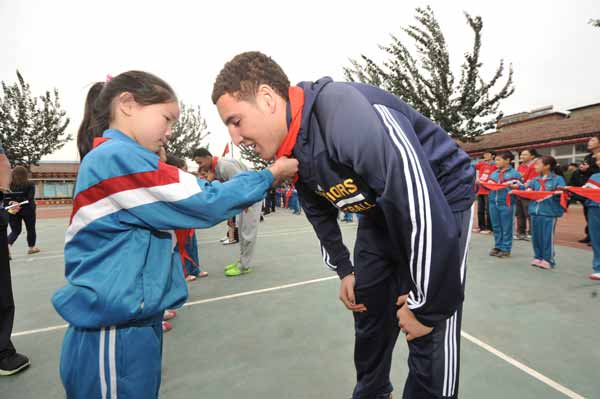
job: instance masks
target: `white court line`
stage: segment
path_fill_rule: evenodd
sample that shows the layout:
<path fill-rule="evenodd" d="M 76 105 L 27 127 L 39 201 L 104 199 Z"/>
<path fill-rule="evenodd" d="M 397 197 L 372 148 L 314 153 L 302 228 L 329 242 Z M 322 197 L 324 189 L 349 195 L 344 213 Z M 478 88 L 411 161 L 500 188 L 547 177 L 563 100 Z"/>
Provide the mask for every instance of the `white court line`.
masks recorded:
<path fill-rule="evenodd" d="M 182 307 L 187 307 L 195 305 L 220 301 L 230 299 L 269 292 L 311 284 L 329 280 L 338 279 L 338 275 L 315 279 L 294 283 L 274 287 L 263 289 L 249 291 L 201 300 L 185 303 Z M 22 331 L 22 332 L 13 333 L 10 337 L 17 337 L 31 335 L 39 333 L 48 332 L 58 330 L 65 329 L 69 326 L 66 323 L 45 328 Z"/>
<path fill-rule="evenodd" d="M 258 294 L 280 290 L 300 286 L 311 284 L 334 279 L 339 279 L 337 275 L 334 276 L 316 279 L 295 283 L 263 289 L 262 289 L 234 294 L 218 297 L 195 301 L 187 303 L 183 305 L 184 307 L 207 303 L 229 299 L 237 298 L 246 296 L 251 295 Z"/>
<path fill-rule="evenodd" d="M 469 334 L 461 329 L 461 336 L 469 341 L 519 369 L 541 382 L 561 393 L 571 399 L 586 399 L 580 395 L 522 363 L 498 350 L 486 343 Z M 317 283 L 330 280 L 338 279 L 338 276 L 326 277 L 262 289 L 255 290 L 205 299 L 186 303 L 182 307 L 187 307 L 237 298 L 276 291 L 301 286 Z M 63 324 L 44 328 L 13 333 L 11 337 L 18 337 L 65 329 L 69 325 Z"/>
<path fill-rule="evenodd" d="M 567 388 L 553 380 L 545 376 L 513 358 L 509 356 L 480 340 L 462 330 L 461 332 L 461 336 L 466 339 L 496 356 L 533 377 L 568 397 L 572 399 L 584 399 L 584 397 Z"/>
<path fill-rule="evenodd" d="M 61 325 L 57 325 L 45 328 L 30 330 L 14 333 L 11 336 L 11 338 L 22 336 L 32 335 L 34 334 L 53 331 L 58 330 L 65 329 L 69 326 L 67 324 L 63 324 Z"/>

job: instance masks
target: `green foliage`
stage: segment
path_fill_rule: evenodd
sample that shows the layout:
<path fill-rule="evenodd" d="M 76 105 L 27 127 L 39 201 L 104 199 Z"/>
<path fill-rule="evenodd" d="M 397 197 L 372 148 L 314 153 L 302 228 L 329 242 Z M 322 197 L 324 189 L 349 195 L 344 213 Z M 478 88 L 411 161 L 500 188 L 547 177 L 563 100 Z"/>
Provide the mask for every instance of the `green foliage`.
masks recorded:
<path fill-rule="evenodd" d="M 404 43 L 399 37 L 392 35 L 390 44 L 378 47 L 386 53 L 387 59 L 379 65 L 371 58 L 361 54 L 361 61 L 350 59 L 351 66 L 343 69 L 346 77 L 349 81 L 359 81 L 377 86 L 398 96 L 422 114 L 437 123 L 453 137 L 466 141 L 471 141 L 494 126 L 503 113 L 498 111 L 501 101 L 514 93 L 512 65 L 508 69 L 508 76 L 497 92 L 493 93 L 494 89 L 506 72 L 504 62 L 501 60 L 490 81 L 485 81 L 481 75 L 482 62 L 480 60 L 483 22 L 480 16 L 473 17 L 465 12 L 466 21 L 474 34 L 473 46 L 470 52 L 465 52 L 460 77 L 457 83 L 450 66 L 450 58 L 443 32 L 430 6 L 416 9 L 416 19 L 417 23 L 401 30 L 415 42 L 416 54 L 412 54 Z"/>
<path fill-rule="evenodd" d="M 42 157 L 52 153 L 61 148 L 71 139 L 71 135 L 63 135 L 70 121 L 66 116 L 66 112 L 61 109 L 58 90 L 46 91 L 43 96 L 36 97 L 31 94 L 30 84 L 26 83 L 21 74 L 17 71 L 17 82 L 12 84 L 1 82 L 0 101 L 0 138 L 6 154 L 12 165 L 24 165 L 28 167 L 37 164 Z"/>

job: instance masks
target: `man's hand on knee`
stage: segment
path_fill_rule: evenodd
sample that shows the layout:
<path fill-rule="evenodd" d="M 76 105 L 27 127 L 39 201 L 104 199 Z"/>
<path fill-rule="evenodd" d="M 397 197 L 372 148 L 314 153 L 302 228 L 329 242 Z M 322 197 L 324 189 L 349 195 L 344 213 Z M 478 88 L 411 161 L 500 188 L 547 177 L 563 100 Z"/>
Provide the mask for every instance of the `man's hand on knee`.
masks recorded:
<path fill-rule="evenodd" d="M 362 312 L 367 311 L 366 305 L 362 304 L 356 304 L 355 296 L 354 292 L 355 282 L 355 278 L 354 274 L 350 274 L 341 279 L 340 292 L 339 299 L 343 302 L 347 309 L 354 312 Z"/>
<path fill-rule="evenodd" d="M 400 329 L 405 333 L 407 341 L 411 341 L 415 339 L 429 334 L 434 329 L 421 323 L 415 316 L 406 303 L 408 295 L 399 296 L 396 303 L 399 307 L 397 314 Z"/>

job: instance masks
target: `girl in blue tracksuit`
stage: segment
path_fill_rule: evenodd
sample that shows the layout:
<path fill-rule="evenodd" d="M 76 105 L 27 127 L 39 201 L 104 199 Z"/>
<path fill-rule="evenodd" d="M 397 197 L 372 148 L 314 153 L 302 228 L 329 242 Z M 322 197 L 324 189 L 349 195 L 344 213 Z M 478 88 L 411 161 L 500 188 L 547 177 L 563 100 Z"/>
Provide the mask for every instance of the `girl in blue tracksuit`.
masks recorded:
<path fill-rule="evenodd" d="M 555 195 L 542 201 L 530 201 L 529 206 L 529 213 L 531 218 L 532 234 L 532 242 L 534 253 L 534 258 L 531 264 L 542 269 L 549 269 L 555 267 L 554 250 L 553 244 L 556 224 L 558 218 L 564 214 L 564 210 L 561 205 L 559 196 Z M 536 161 L 535 168 L 539 176 L 529 181 L 527 184 L 528 189 L 535 191 L 554 191 L 566 185 L 563 177 L 553 173 L 557 166 L 557 162 L 552 156 L 544 156 Z"/>
<path fill-rule="evenodd" d="M 513 225 L 515 214 L 514 202 L 508 207 L 506 203 L 506 198 L 511 188 L 507 188 L 499 190 L 491 190 L 489 194 L 489 212 L 494 234 L 495 246 L 490 252 L 490 256 L 502 257 L 506 257 L 510 256 L 512 248 L 513 232 Z M 511 167 L 511 163 L 514 159 L 514 155 L 510 152 L 506 152 L 499 154 L 496 158 L 496 165 L 498 168 L 490 177 L 490 181 L 495 183 L 513 185 L 521 183 L 521 176 L 516 170 Z"/>
<path fill-rule="evenodd" d="M 291 176 L 296 172 L 296 161 L 286 160 L 268 170 L 241 174 L 226 184 L 206 182 L 160 161 L 157 153 L 171 135 L 171 129 L 179 114 L 178 100 L 169 84 L 146 72 L 129 71 L 103 83 L 95 83 L 88 93 L 84 117 L 78 133 L 77 141 L 82 160 L 77 179 L 72 214 L 65 241 L 66 285 L 55 293 L 52 302 L 57 311 L 69 324 L 62 347 L 60 373 L 67 398 L 95 399 L 158 398 L 161 374 L 162 342 L 161 320 L 165 309 L 181 306 L 188 297 L 179 254 L 175 251 L 174 229 L 210 227 L 234 215 L 263 198 L 274 179 Z"/>

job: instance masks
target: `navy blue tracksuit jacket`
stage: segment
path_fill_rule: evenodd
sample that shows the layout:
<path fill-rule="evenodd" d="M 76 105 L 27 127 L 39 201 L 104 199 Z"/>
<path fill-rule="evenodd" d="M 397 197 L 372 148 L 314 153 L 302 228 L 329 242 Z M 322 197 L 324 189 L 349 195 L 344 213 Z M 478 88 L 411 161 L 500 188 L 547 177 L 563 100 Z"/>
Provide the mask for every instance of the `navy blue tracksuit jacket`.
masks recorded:
<path fill-rule="evenodd" d="M 298 189 L 302 205 L 320 240 L 324 262 L 342 278 L 353 271 L 348 249 L 343 245 L 337 218 L 338 211 L 364 214 L 370 223 L 385 229 L 395 243 L 381 250 L 395 258 L 404 260 L 411 279 L 408 304 L 420 321 L 427 325 L 433 325 L 450 317 L 463 302 L 461 259 L 463 255 L 459 247 L 459 234 L 453 214 L 470 209 L 475 197 L 474 183 L 475 171 L 467 154 L 460 149 L 444 130 L 417 112 L 397 97 L 377 88 L 365 84 L 333 82 L 329 77 L 313 82 L 304 82 L 298 85 L 306 91 L 300 131 L 293 155 L 300 161 Z M 374 266 L 357 275 L 357 284 L 372 285 L 387 277 L 391 270 Z"/>

